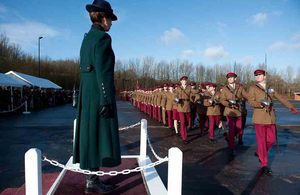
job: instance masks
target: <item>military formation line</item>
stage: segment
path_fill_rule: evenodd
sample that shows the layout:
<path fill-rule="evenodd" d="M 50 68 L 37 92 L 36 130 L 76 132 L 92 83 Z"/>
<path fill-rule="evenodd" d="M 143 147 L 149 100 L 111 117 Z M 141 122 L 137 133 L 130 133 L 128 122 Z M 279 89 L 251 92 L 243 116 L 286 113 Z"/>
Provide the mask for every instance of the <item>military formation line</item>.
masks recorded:
<path fill-rule="evenodd" d="M 237 82 L 237 76 L 233 71 L 226 74 L 227 84 L 221 87 L 217 91 L 217 84 L 210 82 L 205 82 L 198 85 L 194 82 L 189 82 L 187 76 L 182 76 L 179 80 L 179 84 L 167 83 L 155 88 L 147 89 L 138 89 L 130 92 L 126 91 L 122 92 L 122 99 L 126 99 L 131 101 L 133 105 L 153 119 L 172 129 L 176 135 L 180 136 L 184 144 L 188 144 L 187 136 L 188 130 L 195 129 L 195 119 L 198 119 L 198 126 L 202 136 L 208 132 L 208 138 L 211 143 L 216 143 L 216 138 L 215 133 L 216 128 L 224 127 L 227 122 L 228 132 L 223 133 L 227 142 L 230 156 L 234 157 L 237 145 L 243 145 L 243 134 L 245 126 L 247 113 L 246 102 L 248 102 L 253 109 L 253 121 L 256 133 L 257 150 L 255 154 L 259 159 L 262 168 L 262 172 L 270 176 L 272 172 L 268 166 L 268 152 L 276 140 L 275 111 L 272 102 L 276 99 L 289 109 L 294 114 L 298 114 L 297 109 L 287 100 L 266 84 L 266 70 L 258 69 L 254 71 L 256 83 L 250 86 L 248 90 L 241 84 Z"/>

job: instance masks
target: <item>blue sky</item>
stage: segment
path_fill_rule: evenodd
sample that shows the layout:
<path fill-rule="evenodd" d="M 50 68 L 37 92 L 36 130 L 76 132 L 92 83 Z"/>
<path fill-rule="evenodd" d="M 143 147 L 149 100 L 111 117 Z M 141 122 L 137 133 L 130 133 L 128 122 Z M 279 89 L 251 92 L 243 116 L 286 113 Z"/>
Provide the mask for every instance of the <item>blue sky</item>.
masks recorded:
<path fill-rule="evenodd" d="M 113 39 L 113 46 L 117 59 L 126 60 L 151 56 L 158 60 L 164 60 L 169 61 L 179 59 L 188 60 L 196 64 L 201 63 L 208 66 L 216 64 L 233 64 L 235 61 L 244 65 L 256 65 L 264 62 L 265 52 L 268 57 L 268 67 L 283 68 L 287 66 L 295 67 L 298 71 L 300 67 L 300 1 L 296 0 L 189 0 L 182 1 L 173 0 L 109 0 L 119 20 L 113 24 L 110 33 Z M 68 59 L 78 58 L 80 46 L 84 33 L 88 31 L 91 26 L 85 6 L 93 1 L 55 0 L 48 1 L 34 0 L 1 0 L 0 5 L 0 32 L 5 33 L 12 43 L 18 44 L 24 52 L 37 57 L 37 47 L 38 37 L 43 36 L 41 43 L 41 58 L 48 57 L 52 59 Z"/>

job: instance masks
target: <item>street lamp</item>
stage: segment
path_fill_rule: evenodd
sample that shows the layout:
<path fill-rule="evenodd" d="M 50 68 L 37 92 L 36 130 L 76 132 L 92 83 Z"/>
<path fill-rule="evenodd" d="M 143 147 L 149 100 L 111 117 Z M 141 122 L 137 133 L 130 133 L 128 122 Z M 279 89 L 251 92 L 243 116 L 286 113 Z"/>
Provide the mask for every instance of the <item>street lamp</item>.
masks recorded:
<path fill-rule="evenodd" d="M 38 38 L 38 58 L 39 72 L 39 78 L 40 76 L 40 40 L 44 37 L 41 36 L 39 37 Z"/>

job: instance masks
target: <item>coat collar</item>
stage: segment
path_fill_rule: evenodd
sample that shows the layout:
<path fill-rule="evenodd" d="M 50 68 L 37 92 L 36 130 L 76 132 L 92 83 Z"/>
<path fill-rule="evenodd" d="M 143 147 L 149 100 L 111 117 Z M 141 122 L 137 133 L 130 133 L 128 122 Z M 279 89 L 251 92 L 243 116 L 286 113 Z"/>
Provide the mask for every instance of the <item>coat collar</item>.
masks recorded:
<path fill-rule="evenodd" d="M 103 27 L 99 24 L 92 24 L 91 29 L 97 29 L 101 31 L 105 31 Z"/>

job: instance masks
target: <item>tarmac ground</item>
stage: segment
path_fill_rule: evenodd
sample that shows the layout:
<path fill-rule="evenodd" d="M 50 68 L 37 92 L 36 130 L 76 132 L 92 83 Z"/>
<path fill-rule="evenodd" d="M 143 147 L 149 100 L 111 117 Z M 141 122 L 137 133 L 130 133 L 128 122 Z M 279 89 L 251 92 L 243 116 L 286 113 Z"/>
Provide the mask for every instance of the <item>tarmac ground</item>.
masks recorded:
<path fill-rule="evenodd" d="M 273 176 L 266 176 L 260 173 L 260 164 L 254 154 L 256 148 L 255 133 L 251 121 L 251 108 L 248 112 L 247 124 L 244 133 L 244 145 L 237 148 L 234 159 L 228 155 L 227 144 L 223 137 L 224 129 L 216 129 L 217 143 L 213 144 L 208 141 L 208 134 L 201 136 L 199 128 L 188 132 L 189 144 L 183 144 L 180 138 L 171 130 L 139 111 L 128 102 L 117 101 L 118 108 L 119 126 L 124 127 L 137 123 L 144 118 L 148 120 L 148 135 L 155 152 L 161 157 L 167 156 L 169 147 L 177 147 L 183 151 L 183 163 L 182 194 L 187 195 L 198 194 L 279 194 L 300 195 L 300 115 L 289 114 L 288 110 L 279 104 L 274 104 L 277 111 L 278 144 L 273 146 L 269 154 L 270 166 L 273 172 Z M 46 157 L 66 164 L 72 153 L 73 123 L 76 111 L 70 104 L 33 112 L 28 115 L 19 114 L 8 116 L 0 116 L 0 193 L 7 188 L 15 188 L 24 184 L 24 153 L 31 148 L 39 148 Z M 133 155 L 139 153 L 140 127 L 136 127 L 131 129 L 120 131 L 121 150 L 123 155 Z M 167 187 L 167 163 L 162 163 L 156 168 L 164 183 Z M 42 169 L 44 173 L 61 170 L 43 161 Z M 154 163 L 157 160 L 148 147 L 148 154 Z M 299 110 L 300 102 L 292 102 Z"/>

